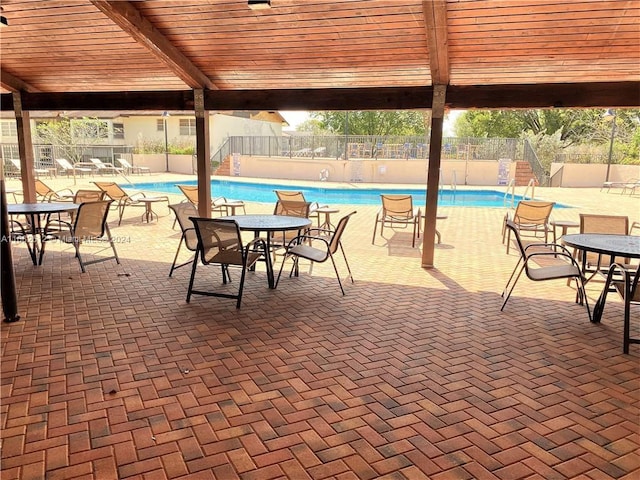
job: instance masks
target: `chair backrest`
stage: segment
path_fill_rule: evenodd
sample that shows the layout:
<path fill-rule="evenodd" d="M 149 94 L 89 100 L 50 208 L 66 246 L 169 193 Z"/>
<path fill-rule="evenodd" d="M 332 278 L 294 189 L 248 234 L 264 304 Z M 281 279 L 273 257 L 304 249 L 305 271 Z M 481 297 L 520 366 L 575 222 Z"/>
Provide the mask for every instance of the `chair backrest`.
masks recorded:
<path fill-rule="evenodd" d="M 593 214 L 580 214 L 580 233 L 604 233 L 626 235 L 629 231 L 629 218 L 626 216 Z"/>
<path fill-rule="evenodd" d="M 556 202 L 532 201 L 522 200 L 517 205 L 513 218 L 513 223 L 517 225 L 527 225 L 531 226 L 540 225 L 544 225 L 548 223 L 551 212 Z"/>
<path fill-rule="evenodd" d="M 116 161 L 123 167 L 129 169 L 133 168 L 132 166 L 126 159 L 122 158 L 116 158 Z"/>
<path fill-rule="evenodd" d="M 10 163 L 13 165 L 16 170 L 20 172 L 21 170 L 21 165 L 19 160 L 17 159 L 9 159 Z"/>
<path fill-rule="evenodd" d="M 38 179 L 35 179 L 35 190 L 37 195 L 40 196 L 45 197 L 45 198 L 50 195 L 56 193 L 51 188 Z"/>
<path fill-rule="evenodd" d="M 80 204 L 75 216 L 74 229 L 74 236 L 81 241 L 94 238 L 99 238 L 104 235 L 106 222 L 109 210 L 112 200 L 89 202 Z"/>
<path fill-rule="evenodd" d="M 56 158 L 55 160 L 58 164 L 59 166 L 65 170 L 73 170 L 73 167 L 69 161 L 70 160 L 68 160 L 64 158 Z"/>
<path fill-rule="evenodd" d="M 523 244 L 519 233 L 519 229 L 517 225 L 511 220 L 507 220 L 505 224 L 506 228 L 510 230 L 514 237 L 520 254 L 523 260 L 526 260 L 526 255 L 525 248 Z M 525 261 L 525 269 L 527 265 Z"/>
<path fill-rule="evenodd" d="M 629 219 L 627 216 L 596 214 L 580 214 L 580 233 L 597 233 L 627 235 L 629 232 Z M 610 257 L 591 252 L 586 252 L 586 262 L 591 265 L 597 265 L 601 268 L 607 267 L 610 263 Z M 582 253 L 580 251 L 579 258 L 581 258 Z"/>
<path fill-rule="evenodd" d="M 383 212 L 385 216 L 401 219 L 409 219 L 414 216 L 412 200 L 412 196 L 399 194 L 388 195 L 382 194 L 381 197 Z"/>
<path fill-rule="evenodd" d="M 197 206 L 198 204 L 198 185 L 177 185 L 178 187 L 186 197 L 188 201 Z"/>
<path fill-rule="evenodd" d="M 329 249 L 332 255 L 336 252 L 340 245 L 341 237 L 344 231 L 351 216 L 358 212 L 353 211 L 339 220 L 337 224 L 334 232 L 329 243 Z"/>
<path fill-rule="evenodd" d="M 242 265 L 242 259 L 244 254 L 242 244 L 241 234 L 237 223 L 232 220 L 226 220 L 196 217 L 191 217 L 198 239 L 198 246 L 200 253 L 202 264 L 218 263 L 238 265 Z"/>
<path fill-rule="evenodd" d="M 274 214 L 277 215 L 293 216 L 297 217 L 308 218 L 310 209 L 310 202 L 289 200 L 277 200 L 274 210 Z"/>
<path fill-rule="evenodd" d="M 79 204 L 90 202 L 95 202 L 103 200 L 105 195 L 105 191 L 97 190 L 79 189 L 74 196 L 74 203 Z"/>
<path fill-rule="evenodd" d="M 100 190 L 104 191 L 107 196 L 113 200 L 119 200 L 123 198 L 128 198 L 128 194 L 117 184 L 114 182 L 93 182 Z"/>
<path fill-rule="evenodd" d="M 100 159 L 96 158 L 90 158 L 89 161 L 93 163 L 98 169 L 102 169 L 107 168 L 107 165 L 103 163 Z"/>
<path fill-rule="evenodd" d="M 278 200 L 285 201 L 306 202 L 303 192 L 299 191 L 275 190 Z"/>
<path fill-rule="evenodd" d="M 198 241 L 196 232 L 191 219 L 193 217 L 198 217 L 198 212 L 196 206 L 189 202 L 184 202 L 177 204 L 169 205 L 169 208 L 173 210 L 176 216 L 176 219 L 181 229 L 185 243 L 188 249 L 194 251 L 196 250 Z"/>

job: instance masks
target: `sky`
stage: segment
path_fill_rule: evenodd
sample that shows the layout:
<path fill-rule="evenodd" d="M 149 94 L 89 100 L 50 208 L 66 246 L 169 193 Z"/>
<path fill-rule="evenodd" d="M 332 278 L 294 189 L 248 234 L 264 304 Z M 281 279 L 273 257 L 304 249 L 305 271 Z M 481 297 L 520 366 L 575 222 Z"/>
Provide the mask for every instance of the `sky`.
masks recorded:
<path fill-rule="evenodd" d="M 298 125 L 309 118 L 309 112 L 305 111 L 280 111 L 281 114 L 291 126 L 285 129 L 294 131 Z M 443 131 L 444 136 L 453 136 L 452 128 L 456 118 L 465 111 L 461 110 L 453 110 L 448 112 L 443 128 L 444 132 Z"/>

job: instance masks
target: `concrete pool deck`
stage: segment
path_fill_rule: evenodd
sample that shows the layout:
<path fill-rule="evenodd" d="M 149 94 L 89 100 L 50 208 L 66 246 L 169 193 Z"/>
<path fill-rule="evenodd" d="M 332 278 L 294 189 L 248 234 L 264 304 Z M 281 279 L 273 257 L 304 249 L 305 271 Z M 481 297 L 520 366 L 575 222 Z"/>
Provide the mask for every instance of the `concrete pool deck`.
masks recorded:
<path fill-rule="evenodd" d="M 166 207 L 161 204 L 159 221 L 141 222 L 142 208 L 127 208 L 121 227 L 112 211 L 110 223 L 122 264 L 111 261 L 89 266 L 83 275 L 69 247 L 49 245 L 42 266 L 34 268 L 23 245 L 13 246 L 21 322 L 1 325 L 1 395 L 2 479 L 215 479 L 333 479 L 396 478 L 581 479 L 636 478 L 640 472 L 638 417 L 640 413 L 640 346 L 632 344 L 630 355 L 622 355 L 622 303 L 612 294 L 600 325 L 590 324 L 584 308 L 574 303 L 575 289 L 564 282 L 520 282 L 503 313 L 499 296 L 517 259 L 514 249 L 507 256 L 500 234 L 505 208 L 452 207 L 445 210 L 449 218 L 437 224 L 443 237 L 435 252 L 435 269 L 420 268 L 420 248 L 412 248 L 408 230 L 394 231 L 370 244 L 377 206 L 341 206 L 337 216 L 357 210 L 343 237 L 355 280 L 342 297 L 330 265 L 302 266 L 300 278 L 283 278 L 277 290 L 268 290 L 262 265 L 247 278 L 241 310 L 231 300 L 197 297 L 185 303 L 189 266 L 167 276 L 180 236 Z M 579 213 L 612 213 L 640 222 L 640 198 L 592 189 L 538 188 L 535 196 L 576 206 L 554 211 L 555 219 L 576 220 Z M 88 178 L 74 186 L 67 179 L 42 179 L 54 189 L 93 187 Z M 201 269 L 203 281 L 218 285 L 218 269 Z M 270 213 L 273 204 L 249 204 L 246 213 Z M 603 285 L 591 281 L 586 290 L 592 305 Z M 154 174 L 152 180 L 179 182 L 187 176 Z M 640 335 L 638 308 L 632 310 L 634 336 Z M 20 183 L 9 179 L 9 189 Z"/>

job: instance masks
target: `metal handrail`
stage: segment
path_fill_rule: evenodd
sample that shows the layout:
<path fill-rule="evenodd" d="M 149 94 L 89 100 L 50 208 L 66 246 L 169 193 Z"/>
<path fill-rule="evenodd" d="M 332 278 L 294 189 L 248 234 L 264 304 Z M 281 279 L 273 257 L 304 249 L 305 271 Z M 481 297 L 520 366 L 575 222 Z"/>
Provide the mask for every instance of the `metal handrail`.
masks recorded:
<path fill-rule="evenodd" d="M 509 206 L 513 209 L 515 205 L 515 179 L 511 179 L 508 184 L 506 188 L 505 193 L 503 200 L 503 205 L 507 207 L 507 198 L 509 194 L 509 191 L 511 191 L 511 206 Z"/>

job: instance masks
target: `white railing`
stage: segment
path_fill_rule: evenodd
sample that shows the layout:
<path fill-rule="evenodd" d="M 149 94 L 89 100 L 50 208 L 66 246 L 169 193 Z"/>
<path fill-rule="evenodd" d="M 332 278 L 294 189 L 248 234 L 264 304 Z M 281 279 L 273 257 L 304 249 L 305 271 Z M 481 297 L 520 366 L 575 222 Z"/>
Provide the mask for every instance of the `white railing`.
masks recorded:
<path fill-rule="evenodd" d="M 508 206 L 513 209 L 515 206 L 515 179 L 511 179 L 508 184 L 506 188 L 505 194 L 503 199 L 503 203 L 505 207 Z M 511 201 L 509 206 L 508 204 L 508 198 L 510 193 L 511 195 Z"/>
<path fill-rule="evenodd" d="M 531 178 L 528 183 L 522 198 L 526 200 L 528 198 L 529 200 L 533 200 L 535 196 L 535 184 L 536 182 L 534 178 Z M 531 196 L 527 197 L 530 187 L 531 189 Z"/>

